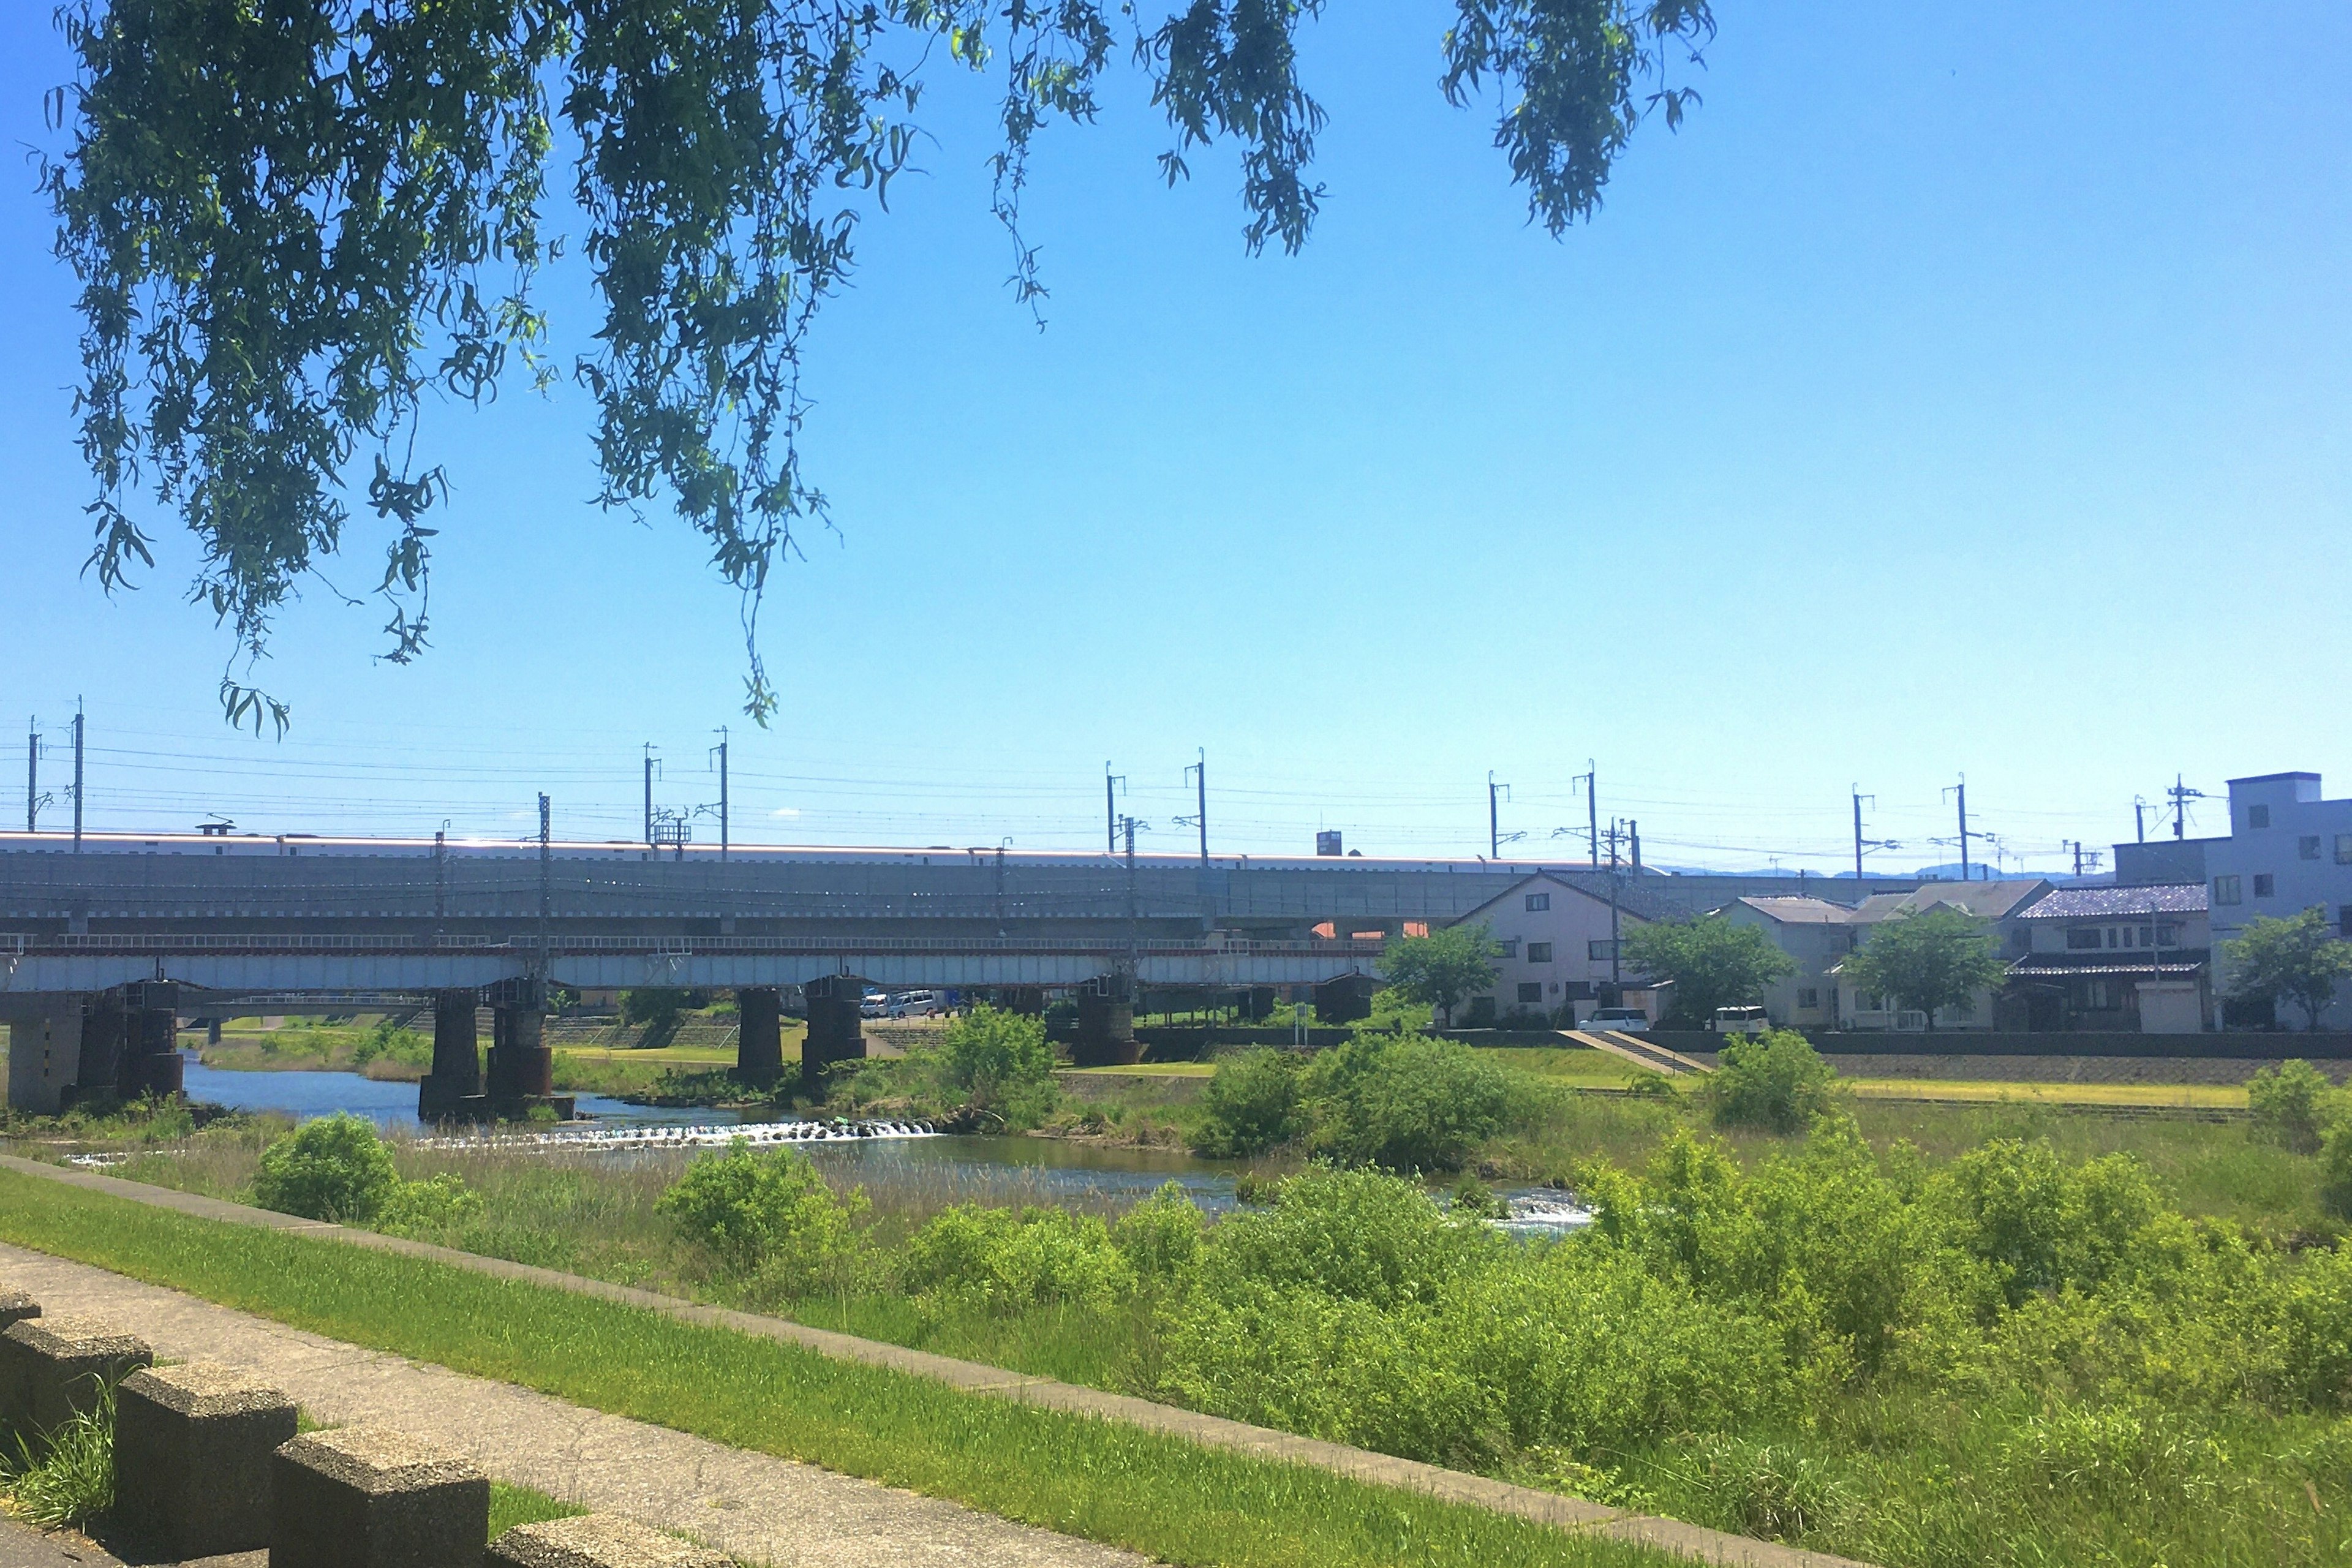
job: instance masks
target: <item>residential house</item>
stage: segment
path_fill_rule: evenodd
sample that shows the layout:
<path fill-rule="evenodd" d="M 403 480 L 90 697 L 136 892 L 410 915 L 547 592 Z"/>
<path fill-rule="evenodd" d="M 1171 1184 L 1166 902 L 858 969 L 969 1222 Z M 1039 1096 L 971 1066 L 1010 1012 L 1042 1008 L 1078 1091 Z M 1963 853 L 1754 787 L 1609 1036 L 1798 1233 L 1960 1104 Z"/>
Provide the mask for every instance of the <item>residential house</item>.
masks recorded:
<path fill-rule="evenodd" d="M 1610 900 L 1548 873 L 1535 873 L 1462 917 L 1455 924 L 1487 925 L 1500 946 L 1496 988 L 1467 1000 L 1456 1012 L 1455 1023 L 1473 1025 L 1511 1019 L 1514 1016 L 1565 1021 L 1617 1001 L 1612 986 L 1630 989 L 1641 980 L 1613 961 L 1614 942 L 1643 920 L 1620 905 L 1613 919 Z M 1643 1005 L 1629 997 L 1624 1005 Z"/>
<path fill-rule="evenodd" d="M 2018 913 L 2013 926 L 2028 934 L 2027 952 L 2013 963 L 2000 1008 L 2005 1025 L 2037 1030 L 2102 1030 L 2171 1034 L 2199 1032 L 2213 1021 L 2208 888 L 2201 883 L 2057 889 Z"/>
<path fill-rule="evenodd" d="M 2318 907 L 2336 932 L 2352 937 L 2352 799 L 2327 800 L 2322 797 L 2321 775 L 2312 773 L 2281 773 L 2229 781 L 2230 836 L 2203 842 L 2212 942 L 2218 944 L 2238 936 L 2256 916 L 2284 918 Z M 2322 1028 L 2352 1028 L 2352 1000 L 2344 987 L 2319 1019 Z M 2230 1022 L 2250 1025 L 2267 1024 L 2271 1019 L 2231 1007 Z M 2301 1025 L 2300 1012 L 2291 1009 L 2279 1022 Z M 2225 962 L 2216 981 L 2224 993 L 2229 982 Z"/>
<path fill-rule="evenodd" d="M 1720 912 L 1734 923 L 1759 926 L 1778 949 L 1797 963 L 1792 975 L 1768 987 L 1761 1001 L 1773 1026 L 1804 1030 L 1834 1028 L 1838 1019 L 1838 994 L 1833 971 L 1852 947 L 1853 908 L 1814 897 L 1744 897 L 1734 900 Z"/>
<path fill-rule="evenodd" d="M 2000 952 L 2010 957 L 2023 956 L 2030 949 L 2031 933 L 2018 923 L 2016 916 L 2053 890 L 2050 880 L 2038 879 L 1930 883 L 1910 892 L 1876 894 L 1861 901 L 1846 923 L 1853 945 L 1859 948 L 1884 921 L 1922 913 L 1940 906 L 1955 908 L 1990 923 Z M 1863 991 L 1841 975 L 1837 998 L 1839 1027 L 1856 1030 L 1925 1030 L 1931 1021 L 1921 1012 L 1898 1008 L 1893 999 Z M 1936 1029 L 1991 1029 L 1995 1021 L 1995 993 L 1984 987 L 1967 1002 L 1937 1010 L 1932 1024 Z"/>

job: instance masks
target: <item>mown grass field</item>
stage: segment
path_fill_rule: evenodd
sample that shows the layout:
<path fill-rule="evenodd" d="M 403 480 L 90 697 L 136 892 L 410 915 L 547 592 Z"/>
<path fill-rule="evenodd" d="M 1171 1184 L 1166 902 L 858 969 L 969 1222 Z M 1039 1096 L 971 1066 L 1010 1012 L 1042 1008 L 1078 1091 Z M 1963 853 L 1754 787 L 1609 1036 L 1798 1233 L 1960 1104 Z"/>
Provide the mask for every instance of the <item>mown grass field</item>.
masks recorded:
<path fill-rule="evenodd" d="M 542 1287 L 491 1279 L 436 1262 L 194 1218 L 0 1171 L 0 1237 L 342 1340 L 536 1389 L 578 1404 L 960 1502 L 1040 1527 L 1127 1547 L 1172 1563 L 1256 1568 L 1260 1565 L 1659 1568 L 1678 1559 L 1313 1470 L 1213 1449 L 1092 1418 L 956 1391 L 924 1378 L 827 1360 L 811 1352 Z"/>

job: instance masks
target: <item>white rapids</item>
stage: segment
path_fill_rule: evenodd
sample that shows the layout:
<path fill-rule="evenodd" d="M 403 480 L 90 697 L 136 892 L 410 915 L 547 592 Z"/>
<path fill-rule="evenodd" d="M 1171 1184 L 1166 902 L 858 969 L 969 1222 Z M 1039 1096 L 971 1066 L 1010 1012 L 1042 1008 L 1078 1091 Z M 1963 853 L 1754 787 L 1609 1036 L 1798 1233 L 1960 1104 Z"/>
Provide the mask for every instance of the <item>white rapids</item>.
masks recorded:
<path fill-rule="evenodd" d="M 889 1121 L 829 1121 L 797 1120 L 761 1123 L 677 1125 L 580 1126 L 562 1124 L 539 1130 L 509 1129 L 419 1138 L 413 1146 L 432 1149 L 520 1148 L 572 1151 L 632 1151 L 728 1147 L 739 1140 L 752 1147 L 931 1137 L 940 1135 L 926 1122 Z"/>

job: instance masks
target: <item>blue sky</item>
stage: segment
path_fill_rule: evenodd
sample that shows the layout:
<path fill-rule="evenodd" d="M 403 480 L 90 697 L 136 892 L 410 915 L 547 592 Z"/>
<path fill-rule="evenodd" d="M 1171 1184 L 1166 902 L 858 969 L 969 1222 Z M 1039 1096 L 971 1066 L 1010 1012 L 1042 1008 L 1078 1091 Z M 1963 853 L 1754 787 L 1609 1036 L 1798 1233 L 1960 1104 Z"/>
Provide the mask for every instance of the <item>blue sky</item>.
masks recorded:
<path fill-rule="evenodd" d="M 1099 841 L 1105 759 L 1127 777 L 1146 848 L 1188 848 L 1182 767 L 1207 752 L 1213 848 L 1302 852 L 1324 825 L 1371 853 L 1483 852 L 1490 769 L 1522 853 L 1580 854 L 1579 773 L 1596 760 L 1601 815 L 1639 818 L 1649 859 L 1688 866 L 1851 865 L 1849 786 L 1868 792 L 1887 870 L 1950 858 L 1948 786 L 1965 772 L 1976 818 L 2035 869 L 2062 865 L 2061 840 L 2128 837 L 2135 795 L 2293 767 L 2352 791 L 2345 629 L 2352 462 L 2352 184 L 2345 176 L 2352 15 L 2341 6 L 1722 5 L 1697 110 L 1676 136 L 1645 126 L 1594 221 L 1555 242 L 1528 224 L 1480 112 L 1449 110 L 1434 89 L 1445 6 L 1348 1 L 1307 34 L 1305 73 L 1332 117 L 1321 143 L 1324 217 L 1302 256 L 1246 258 L 1230 153 L 1194 155 L 1192 184 L 1169 192 L 1152 168 L 1167 136 L 1129 79 L 1097 128 L 1054 130 L 1038 146 L 1028 222 L 1054 291 L 1042 335 L 1003 288 L 1010 254 L 986 211 L 987 87 L 943 78 L 926 108 L 937 142 L 865 237 L 856 286 L 824 314 L 811 360 L 807 461 L 840 520 L 776 585 L 762 646 L 786 707 L 764 735 L 741 721 L 735 605 L 680 525 L 594 510 L 584 397 L 511 394 L 488 412 L 429 408 L 424 443 L 450 471 L 427 660 L 406 670 L 372 661 L 382 616 L 314 590 L 282 623 L 266 679 L 296 710 L 288 742 L 233 736 L 212 700 L 226 642 L 181 595 L 194 552 L 173 531 L 142 591 L 110 603 L 79 576 L 88 484 L 69 438 L 75 325 L 30 166 L 0 187 L 0 447 L 5 732 L 89 708 L 94 825 L 184 826 L 215 809 L 255 829 L 520 832 L 541 787 L 570 835 L 635 835 L 641 743 L 662 747 L 665 805 L 715 799 L 703 749 L 731 724 L 738 839 L 1084 847 Z M 38 107 L 66 65 L 44 4 L 0 16 L 0 131 L 24 146 L 54 146 Z M 550 281 L 565 346 L 589 324 L 576 275 Z M 20 821 L 21 740 L 0 744 L 0 803 Z M 360 528 L 341 585 L 363 587 L 380 547 Z"/>

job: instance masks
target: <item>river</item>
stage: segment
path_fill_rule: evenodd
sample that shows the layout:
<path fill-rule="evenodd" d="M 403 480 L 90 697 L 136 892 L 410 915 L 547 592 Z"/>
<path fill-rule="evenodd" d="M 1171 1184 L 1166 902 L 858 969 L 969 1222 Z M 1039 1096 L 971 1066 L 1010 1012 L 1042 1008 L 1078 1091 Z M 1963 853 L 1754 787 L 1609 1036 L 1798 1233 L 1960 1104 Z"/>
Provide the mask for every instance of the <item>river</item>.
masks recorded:
<path fill-rule="evenodd" d="M 1235 1164 L 1196 1157 L 1181 1151 L 1022 1137 L 935 1135 L 914 1137 L 868 1137 L 808 1144 L 803 1149 L 814 1161 L 870 1188 L 919 1184 L 934 1194 L 945 1184 L 958 1200 L 993 1204 L 1057 1204 L 1120 1209 L 1173 1180 L 1203 1209 L 1215 1214 L 1235 1207 Z M 222 1069 L 205 1067 L 190 1058 L 184 1071 L 188 1098 L 247 1111 L 277 1111 L 301 1120 L 349 1111 L 388 1130 L 416 1125 L 417 1086 L 340 1071 Z M 644 1107 L 599 1096 L 579 1095 L 575 1109 L 603 1126 L 731 1126 L 742 1121 L 733 1110 Z M 1503 1227 L 1528 1235 L 1557 1235 L 1590 1218 L 1559 1194 L 1531 1187 L 1506 1189 L 1513 1209 Z"/>

